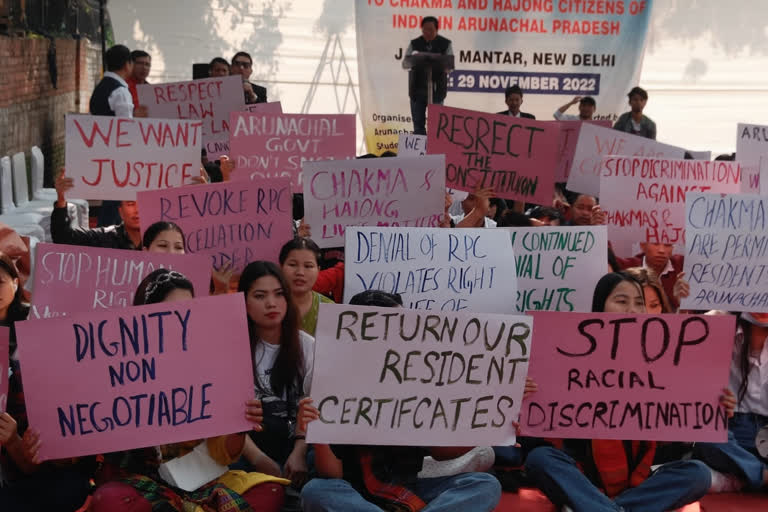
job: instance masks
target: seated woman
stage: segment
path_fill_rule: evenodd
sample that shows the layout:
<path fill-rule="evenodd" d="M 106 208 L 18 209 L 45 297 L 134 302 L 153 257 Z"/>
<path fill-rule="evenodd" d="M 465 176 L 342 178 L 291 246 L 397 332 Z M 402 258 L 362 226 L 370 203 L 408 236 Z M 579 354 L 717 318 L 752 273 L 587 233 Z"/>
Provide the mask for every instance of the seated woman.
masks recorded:
<path fill-rule="evenodd" d="M 656 442 L 607 440 L 570 440 L 565 440 L 562 450 L 549 446 L 538 447 L 530 452 L 525 463 L 528 475 L 534 484 L 542 490 L 552 502 L 559 506 L 568 506 L 574 511 L 617 511 L 672 510 L 693 502 L 705 495 L 710 487 L 711 479 L 709 468 L 701 462 L 693 460 L 671 462 L 663 465 L 655 471 L 650 470 L 656 451 Z M 619 272 L 606 274 L 597 284 L 593 296 L 592 312 L 631 313 L 646 313 L 642 285 L 628 273 Z M 720 403 L 727 408 L 730 403 L 724 396 Z M 539 382 L 538 386 L 545 386 L 546 382 Z"/>
<path fill-rule="evenodd" d="M 495 477 L 485 473 L 470 473 L 434 478 L 417 478 L 426 454 L 438 460 L 454 459 L 468 452 L 471 448 L 434 447 L 430 448 L 414 447 L 333 445 L 316 444 L 314 448 L 316 468 L 320 477 L 312 480 L 303 488 L 301 495 L 303 510 L 307 512 L 354 511 L 358 512 L 387 510 L 410 511 L 426 510 L 433 511 L 464 511 L 481 512 L 494 510 L 500 500 L 501 488 Z M 349 304 L 382 307 L 400 307 L 399 297 L 380 291 L 367 291 L 354 296 Z M 311 397 L 301 400 L 298 429 L 303 435 L 309 422 L 319 419 L 319 412 L 312 404 Z"/>
<path fill-rule="evenodd" d="M 92 512 L 134 512 L 156 510 L 185 512 L 189 511 L 276 511 L 282 508 L 285 480 L 264 474 L 235 471 L 209 473 L 212 480 L 195 490 L 187 491 L 174 487 L 165 482 L 162 476 L 168 468 L 164 463 L 192 452 L 202 441 L 191 441 L 158 447 L 108 454 L 102 479 L 105 483 L 99 487 L 94 495 Z M 134 306 L 193 299 L 194 295 L 193 284 L 180 273 L 163 269 L 157 269 L 146 277 L 138 287 L 134 301 Z M 246 435 L 242 433 L 205 439 L 207 456 L 220 466 L 226 466 L 238 458 L 243 450 Z M 255 423 L 254 429 L 260 429 L 260 411 L 258 401 L 249 401 L 245 416 Z M 271 491 L 265 493 L 265 486 Z"/>
<path fill-rule="evenodd" d="M 661 283 L 655 271 L 642 267 L 630 267 L 624 271 L 639 282 L 642 287 L 644 298 L 646 312 L 650 314 L 675 313 L 671 306 Z"/>
<path fill-rule="evenodd" d="M 320 248 L 309 238 L 294 238 L 282 247 L 279 256 L 279 260 L 282 272 L 289 287 L 293 302 L 296 306 L 301 321 L 300 328 L 311 336 L 314 336 L 320 303 L 333 303 L 332 300 L 314 291 L 313 288 L 318 278 L 320 259 Z"/>

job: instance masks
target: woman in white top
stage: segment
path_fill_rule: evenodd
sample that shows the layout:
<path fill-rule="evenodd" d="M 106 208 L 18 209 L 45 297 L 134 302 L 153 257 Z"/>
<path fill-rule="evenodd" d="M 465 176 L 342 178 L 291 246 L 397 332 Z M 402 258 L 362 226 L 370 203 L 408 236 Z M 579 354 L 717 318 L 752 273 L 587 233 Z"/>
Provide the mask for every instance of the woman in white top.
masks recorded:
<path fill-rule="evenodd" d="M 250 433 L 253 444 L 247 441 L 245 457 L 249 460 L 249 453 L 257 447 L 282 468 L 283 476 L 291 480 L 294 486 L 300 488 L 306 480 L 308 469 L 306 459 L 307 447 L 303 436 L 296 434 L 295 430 L 298 401 L 308 394 L 313 365 L 314 351 L 314 338 L 299 330 L 299 316 L 280 268 L 271 262 L 257 261 L 247 265 L 240 277 L 238 291 L 245 293 L 251 350 L 253 361 L 256 394 L 260 398 L 263 411 L 263 431 Z"/>

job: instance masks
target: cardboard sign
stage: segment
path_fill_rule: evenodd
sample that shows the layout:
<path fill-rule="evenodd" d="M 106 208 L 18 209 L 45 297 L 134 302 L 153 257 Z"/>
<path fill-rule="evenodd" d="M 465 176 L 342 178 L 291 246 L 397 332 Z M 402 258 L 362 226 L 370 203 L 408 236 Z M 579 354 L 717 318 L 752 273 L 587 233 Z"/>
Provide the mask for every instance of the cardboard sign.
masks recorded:
<path fill-rule="evenodd" d="M 10 329 L 7 327 L 0 327 L 0 414 L 4 413 L 7 409 L 10 369 L 9 364 L 10 360 L 9 347 L 9 343 Z"/>
<path fill-rule="evenodd" d="M 741 192 L 746 193 L 759 193 L 761 189 L 760 158 L 768 153 L 768 126 L 742 123 L 738 123 L 737 128 L 736 157 L 737 161 L 741 163 L 744 175 Z"/>
<path fill-rule="evenodd" d="M 632 156 L 652 158 L 675 158 L 682 159 L 685 153 L 684 149 L 620 131 L 589 124 L 585 124 L 581 127 L 567 183 L 568 190 L 598 197 L 600 192 L 600 175 L 603 171 L 602 158 L 606 156 Z"/>
<path fill-rule="evenodd" d="M 202 122 L 139 118 L 134 119 L 73 114 L 67 114 L 66 119 L 66 175 L 74 179 L 74 186 L 67 194 L 72 197 L 88 199 L 134 200 L 138 191 L 173 188 L 191 183 L 191 177 L 200 175 L 200 150 L 202 139 Z"/>
<path fill-rule="evenodd" d="M 34 291 L 30 312 L 30 319 L 48 318 L 69 315 L 74 313 L 126 307 L 132 305 L 137 287 L 145 277 L 158 268 L 167 268 L 181 273 L 191 281 L 198 296 L 207 295 L 210 286 L 211 268 L 207 258 L 202 256 L 165 254 L 143 251 L 133 251 L 41 243 L 36 246 L 34 282 Z"/>
<path fill-rule="evenodd" d="M 435 311 L 457 311 L 466 310 L 485 313 L 514 313 L 517 294 L 517 280 L 509 265 L 514 257 L 509 234 L 504 230 L 483 229 L 402 228 L 388 227 L 350 227 L 346 229 L 344 302 L 348 302 L 357 293 L 372 289 L 401 294 L 405 308 Z"/>
<path fill-rule="evenodd" d="M 499 228 L 510 232 L 515 259 L 518 288 L 516 306 L 516 311 L 522 313 L 530 311 L 567 311 L 586 312 L 591 311 L 593 291 L 598 280 L 606 273 L 607 233 L 605 226 L 595 226 L 565 227 L 545 226 L 532 228 Z"/>
<path fill-rule="evenodd" d="M 206 255 L 215 270 L 227 264 L 231 265 L 237 275 L 250 261 L 261 260 L 276 262 L 281 246 L 293 237 L 292 216 L 292 198 L 288 179 L 268 179 L 270 180 L 230 182 L 191 186 L 161 193 L 149 192 L 139 194 L 138 200 L 143 230 L 158 221 L 170 221 L 179 225 L 184 232 L 187 253 Z"/>
<path fill-rule="evenodd" d="M 322 417 L 309 424 L 307 442 L 319 443 L 434 446 L 511 445 L 515 443 L 515 429 L 513 422 L 518 417 L 531 345 L 532 319 L 526 316 L 494 315 L 465 312 L 427 312 L 401 309 L 321 304 L 316 339 L 312 395 Z"/>
<path fill-rule="evenodd" d="M 427 136 L 414 134 L 400 133 L 398 141 L 398 156 L 402 157 L 411 156 L 423 156 L 427 154 L 426 145 L 427 147 Z M 446 188 L 447 192 L 451 195 L 453 201 L 462 201 L 467 197 L 468 192 L 451 188 Z"/>
<path fill-rule="evenodd" d="M 245 111 L 254 113 L 273 114 L 282 114 L 283 112 L 281 102 L 277 101 L 278 102 L 273 102 L 250 104 L 245 105 Z"/>
<path fill-rule="evenodd" d="M 538 390 L 523 402 L 520 424 L 523 435 L 550 438 L 725 442 L 729 433 L 726 412 L 719 404 L 722 389 L 727 386 L 735 328 L 734 316 L 648 315 L 534 312 L 534 339 L 528 375 L 538 384 Z"/>
<path fill-rule="evenodd" d="M 272 114 L 231 112 L 231 157 L 235 160 L 236 170 L 232 175 L 232 179 L 241 180 L 286 177 L 291 178 L 291 186 L 296 190 L 303 190 L 302 163 L 308 160 L 322 160 L 351 158 L 355 157 L 356 123 L 355 115 L 349 114 Z"/>
<path fill-rule="evenodd" d="M 681 309 L 761 312 L 768 312 L 768 197 L 762 196 L 733 194 L 724 196 L 717 194 L 689 193 L 686 199 L 686 246 L 684 270 L 691 289 L 689 297 L 681 301 Z"/>
<path fill-rule="evenodd" d="M 244 298 L 241 293 L 113 310 L 75 314 L 69 317 L 17 323 L 20 363 L 24 370 L 25 397 L 30 423 L 41 433 L 41 459 L 58 459 L 124 450 L 204 438 L 249 430 L 252 426 L 244 417 L 245 402 L 254 396 L 252 367 Z"/>
<path fill-rule="evenodd" d="M 583 121 L 573 120 L 575 121 L 551 121 L 560 125 L 560 137 L 558 147 L 558 161 L 555 173 L 555 181 L 559 183 L 567 181 L 573 161 L 582 124 L 586 122 L 592 124 L 606 128 L 611 128 L 612 124 L 610 120 L 605 120 Z"/>
<path fill-rule="evenodd" d="M 676 253 L 684 253 L 685 213 L 685 197 L 688 192 L 705 192 L 738 193 L 741 186 L 741 170 L 737 162 L 717 161 L 654 159 L 634 157 L 603 157 L 600 181 L 601 208 L 607 213 L 608 231 L 614 252 L 621 257 L 628 257 L 637 254 L 639 242 L 674 244 Z"/>
<path fill-rule="evenodd" d="M 760 174 L 761 178 L 760 185 L 760 195 L 768 195 L 768 155 L 761 157 L 760 164 Z"/>
<path fill-rule="evenodd" d="M 446 180 L 449 187 L 472 192 L 478 188 L 493 188 L 498 197 L 542 204 L 551 204 L 554 187 L 554 173 L 557 163 L 557 152 L 560 135 L 558 124 L 460 109 L 431 104 L 428 108 L 428 153 L 446 155 Z"/>
<path fill-rule="evenodd" d="M 173 119 L 198 119 L 202 121 L 202 131 L 204 147 L 207 152 L 207 156 L 211 161 L 223 154 L 229 154 L 229 112 L 237 110 L 243 110 L 245 106 L 242 77 L 238 76 L 229 76 L 225 77 L 215 77 L 182 82 L 158 84 L 141 84 L 136 87 L 141 106 L 146 106 L 150 117 Z M 200 155 L 198 150 L 198 161 Z"/>
<path fill-rule="evenodd" d="M 439 227 L 444 215 L 445 199 L 445 159 L 443 155 L 314 162 L 303 163 L 305 220 L 312 228 L 313 239 L 322 248 L 343 246 L 345 228 L 352 226 Z"/>

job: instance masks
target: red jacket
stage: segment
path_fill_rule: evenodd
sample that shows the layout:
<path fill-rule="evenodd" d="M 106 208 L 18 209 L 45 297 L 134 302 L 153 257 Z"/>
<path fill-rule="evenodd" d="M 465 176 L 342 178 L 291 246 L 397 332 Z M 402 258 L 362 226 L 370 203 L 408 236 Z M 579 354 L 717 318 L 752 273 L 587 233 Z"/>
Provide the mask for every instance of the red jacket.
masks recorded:
<path fill-rule="evenodd" d="M 340 262 L 332 267 L 319 272 L 317 280 L 313 288 L 314 291 L 333 299 L 337 303 L 343 303 L 344 277 L 344 262 Z"/>
<path fill-rule="evenodd" d="M 680 304 L 673 294 L 674 285 L 677 279 L 679 273 L 683 272 L 684 264 L 684 255 L 672 255 L 670 259 L 673 269 L 674 270 L 662 276 L 659 276 L 671 307 L 676 311 Z M 616 258 L 619 265 L 622 270 L 633 267 L 643 267 L 644 253 L 636 256 L 628 258 Z"/>

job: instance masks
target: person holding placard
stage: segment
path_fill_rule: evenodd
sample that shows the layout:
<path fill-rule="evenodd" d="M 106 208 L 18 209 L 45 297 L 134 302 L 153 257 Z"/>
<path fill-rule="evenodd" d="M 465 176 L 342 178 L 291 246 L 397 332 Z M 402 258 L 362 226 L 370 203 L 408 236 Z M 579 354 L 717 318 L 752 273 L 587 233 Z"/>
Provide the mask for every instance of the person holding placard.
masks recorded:
<path fill-rule="evenodd" d="M 501 488 L 497 478 L 485 473 L 468 473 L 436 478 L 417 478 L 427 454 L 438 460 L 454 459 L 468 453 L 472 448 L 450 447 L 434 447 L 430 448 L 385 446 L 327 445 L 314 444 L 316 468 L 320 477 L 313 479 L 304 488 L 301 495 L 303 510 L 307 512 L 327 512 L 345 510 L 363 511 L 398 510 L 419 510 L 427 506 L 430 511 L 465 510 L 479 512 L 494 510 L 500 500 Z M 369 290 L 355 295 L 349 302 L 353 305 L 383 307 L 403 307 L 400 296 L 377 290 Z M 298 432 L 306 433 L 307 424 L 320 418 L 319 410 L 313 406 L 311 397 L 300 401 Z"/>
<path fill-rule="evenodd" d="M 708 492 L 711 482 L 711 471 L 706 465 L 696 460 L 676 461 L 665 464 L 655 471 L 651 470 L 657 445 L 651 441 L 589 440 L 567 439 L 562 450 L 549 446 L 538 447 L 531 451 L 525 462 L 528 475 L 552 502 L 559 506 L 568 506 L 575 512 L 589 511 L 648 510 L 673 510 L 698 500 Z M 604 275 L 597 284 L 593 296 L 592 312 L 640 314 L 647 312 L 641 283 L 624 271 Z M 733 403 L 726 394 L 721 399 L 721 405 L 732 414 Z M 539 381 L 539 387 L 547 384 Z"/>
<path fill-rule="evenodd" d="M 319 308 L 320 303 L 331 303 L 335 302 L 313 290 L 319 275 L 320 249 L 310 238 L 295 238 L 282 246 L 279 256 L 279 260 L 283 274 L 289 286 L 293 301 L 297 308 L 301 321 L 300 329 L 314 337 L 316 327 Z"/>
<path fill-rule="evenodd" d="M 674 292 L 675 285 L 684 268 L 684 256 L 680 255 L 673 255 L 673 244 L 668 244 L 652 243 L 642 242 L 640 245 L 642 253 L 630 258 L 624 258 L 616 257 L 621 269 L 636 267 L 647 268 L 653 270 L 656 274 L 664 289 L 673 311 L 677 311 L 679 304 L 679 299 Z"/>
<path fill-rule="evenodd" d="M 494 196 L 493 189 L 488 188 L 478 190 L 474 193 L 468 194 L 466 198 L 461 201 L 462 214 L 458 215 L 451 215 L 451 227 L 480 227 L 493 228 L 497 226 L 496 221 L 487 216 L 490 210 L 491 200 Z"/>
<path fill-rule="evenodd" d="M 92 512 L 133 512 L 139 510 L 172 510 L 183 512 L 194 506 L 224 512 L 250 511 L 254 509 L 277 511 L 282 505 L 283 487 L 288 481 L 268 474 L 228 471 L 227 465 L 240 458 L 247 435 L 240 433 L 138 450 L 108 454 L 106 458 L 106 481 L 95 491 Z M 180 273 L 166 269 L 157 269 L 146 277 L 137 289 L 133 306 L 194 299 L 193 284 Z M 249 418 L 254 422 L 254 429 L 261 430 L 260 417 L 258 413 Z M 265 503 L 264 496 L 274 497 L 271 503 Z M 263 486 L 269 486 L 271 492 L 262 493 Z M 247 409 L 246 414 L 251 414 L 251 409 Z"/>

